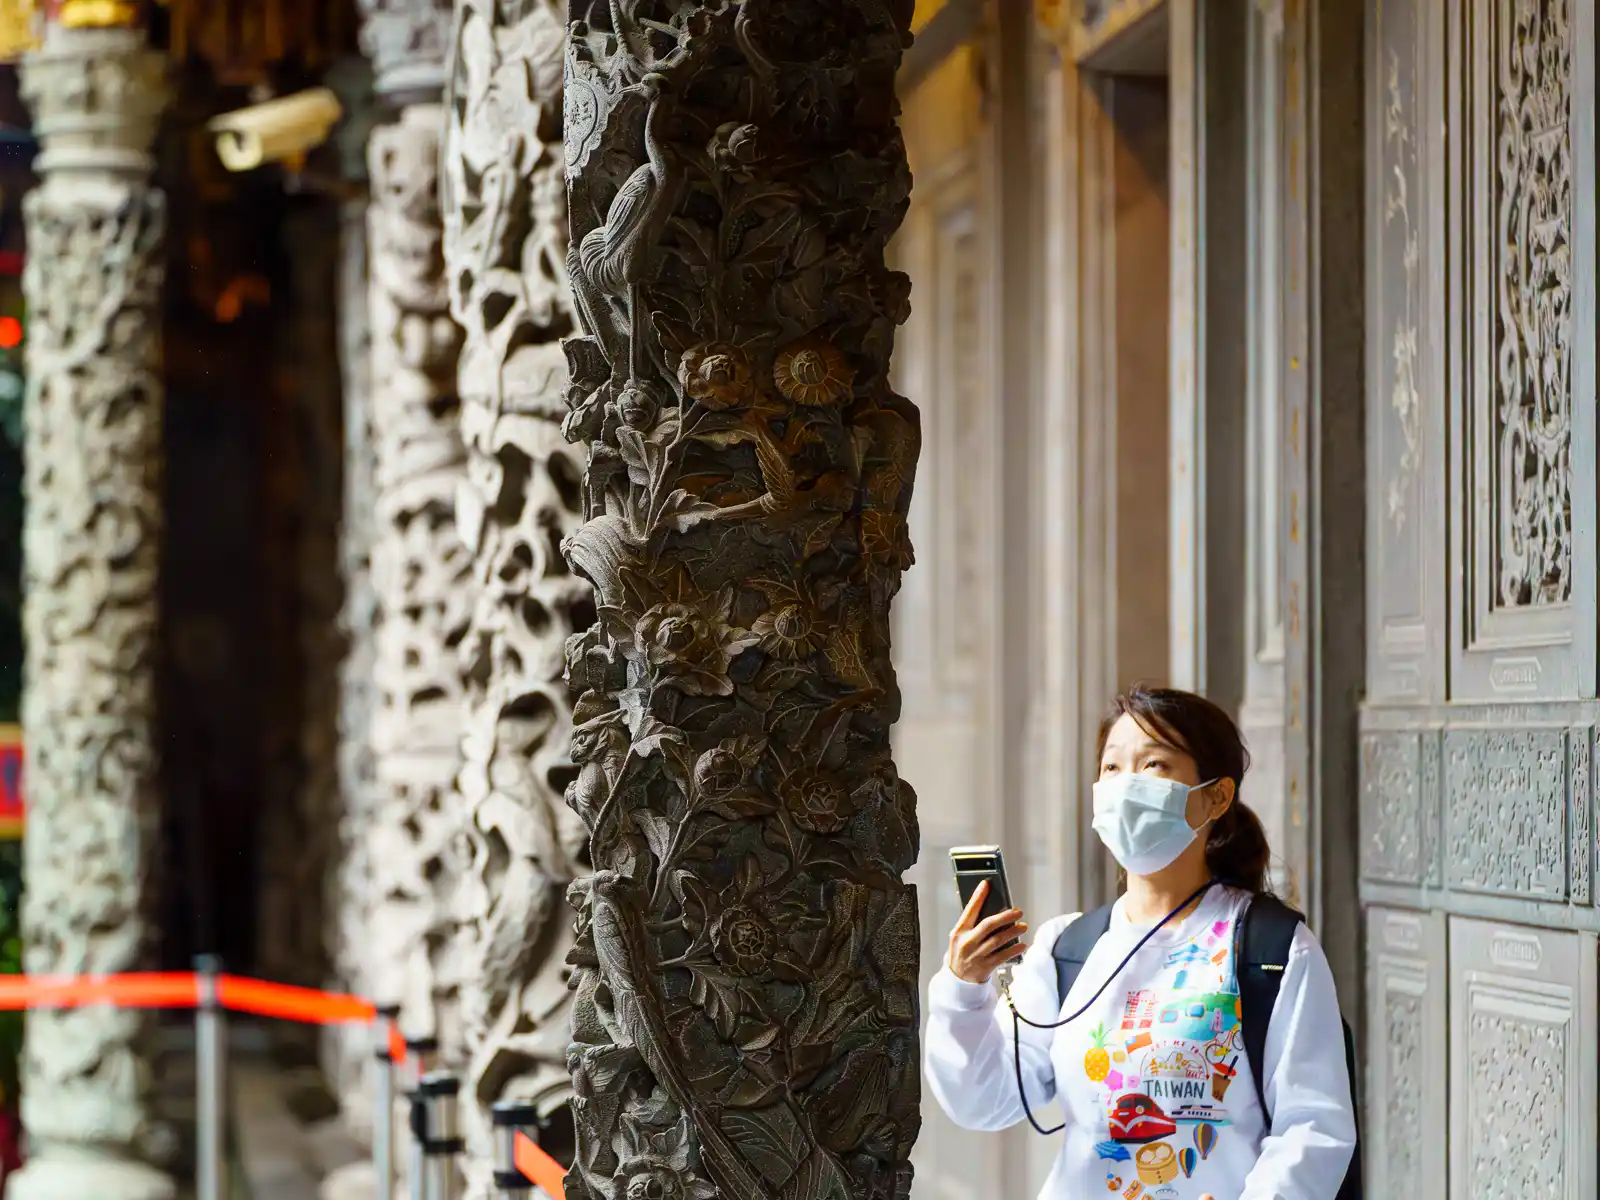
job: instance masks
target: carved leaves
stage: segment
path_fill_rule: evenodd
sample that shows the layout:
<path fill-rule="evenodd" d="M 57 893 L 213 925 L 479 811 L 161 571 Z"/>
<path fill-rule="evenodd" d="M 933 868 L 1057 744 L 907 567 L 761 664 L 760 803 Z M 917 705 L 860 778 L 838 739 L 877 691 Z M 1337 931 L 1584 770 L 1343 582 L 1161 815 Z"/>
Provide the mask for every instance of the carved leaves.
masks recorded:
<path fill-rule="evenodd" d="M 909 1190 L 907 1155 L 916 1130 L 914 902 L 899 877 L 915 855 L 914 797 L 893 771 L 887 735 L 899 703 L 888 658 L 888 608 L 910 554 L 904 523 L 919 442 L 916 410 L 888 387 L 892 328 L 908 313 L 906 279 L 884 269 L 883 248 L 903 213 L 909 180 L 894 117 L 893 78 L 909 13 L 820 0 L 790 5 L 575 5 L 568 47 L 565 114 L 573 247 L 566 262 L 584 335 L 566 342 L 571 379 L 566 436 L 589 447 L 584 526 L 566 541 L 568 560 L 594 584 L 600 621 L 568 642 L 568 676 L 579 690 L 569 803 L 588 825 L 597 873 L 572 889 L 579 911 L 572 1061 L 581 1135 L 572 1196 L 891 1197 Z"/>

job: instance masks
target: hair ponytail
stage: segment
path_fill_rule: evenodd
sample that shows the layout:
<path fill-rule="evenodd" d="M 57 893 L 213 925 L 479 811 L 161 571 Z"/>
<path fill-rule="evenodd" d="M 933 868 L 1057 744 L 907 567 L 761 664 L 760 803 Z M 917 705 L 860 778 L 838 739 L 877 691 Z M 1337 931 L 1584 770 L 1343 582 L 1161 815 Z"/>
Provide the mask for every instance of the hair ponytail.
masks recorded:
<path fill-rule="evenodd" d="M 1236 795 L 1232 804 L 1211 827 L 1206 846 L 1206 864 L 1214 878 L 1255 893 L 1266 892 L 1270 859 L 1270 847 L 1262 824 L 1257 814 Z"/>

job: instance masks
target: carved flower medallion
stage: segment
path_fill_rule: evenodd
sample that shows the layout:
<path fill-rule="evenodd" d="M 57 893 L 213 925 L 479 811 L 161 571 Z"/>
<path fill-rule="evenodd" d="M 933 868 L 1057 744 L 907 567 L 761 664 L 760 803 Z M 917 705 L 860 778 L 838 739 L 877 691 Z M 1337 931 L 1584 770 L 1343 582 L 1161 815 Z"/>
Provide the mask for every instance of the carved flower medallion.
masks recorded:
<path fill-rule="evenodd" d="M 675 601 L 657 604 L 636 621 L 632 632 L 636 652 L 686 693 L 702 695 L 730 695 L 733 689 L 727 671 L 735 658 L 759 640 L 758 634 L 728 625 L 731 596 L 725 599 L 715 620 L 709 618 L 693 605 Z"/>
<path fill-rule="evenodd" d="M 650 1129 L 626 1118 L 621 1122 L 625 1151 L 615 1176 L 622 1200 L 714 1200 L 717 1190 L 706 1180 L 699 1177 L 689 1165 L 689 1134 L 685 1118 L 666 1128 Z"/>
<path fill-rule="evenodd" d="M 754 401 L 753 376 L 748 358 L 741 348 L 729 342 L 713 342 L 687 350 L 679 363 L 679 382 L 686 396 L 707 409 L 723 411 L 747 407 Z"/>
<path fill-rule="evenodd" d="M 827 634 L 823 617 L 811 599 L 803 591 L 788 584 L 773 580 L 755 580 L 749 585 L 765 595 L 770 605 L 769 609 L 754 621 L 750 631 L 759 637 L 761 649 L 775 658 L 790 661 L 802 660 L 825 645 Z"/>
<path fill-rule="evenodd" d="M 726 740 L 701 754 L 693 768 L 692 781 L 695 794 L 700 801 L 708 803 L 724 800 L 738 794 L 747 786 L 753 766 L 759 758 L 764 744 L 762 740 L 747 736 Z"/>
<path fill-rule="evenodd" d="M 814 834 L 831 835 L 842 830 L 853 814 L 855 806 L 850 793 L 834 775 L 820 769 L 806 768 L 786 776 L 779 785 L 779 795 L 795 822 L 803 829 Z"/>
<path fill-rule="evenodd" d="M 807 338 L 789 345 L 779 352 L 774 364 L 774 380 L 781 393 L 794 404 L 815 407 L 837 405 L 850 395 L 855 373 L 843 354 L 830 343 L 814 338 Z"/>
<path fill-rule="evenodd" d="M 713 950 L 718 961 L 730 970 L 747 977 L 760 978 L 770 973 L 770 962 L 778 946 L 778 937 L 770 924 L 751 907 L 739 903 L 714 917 L 709 931 Z"/>

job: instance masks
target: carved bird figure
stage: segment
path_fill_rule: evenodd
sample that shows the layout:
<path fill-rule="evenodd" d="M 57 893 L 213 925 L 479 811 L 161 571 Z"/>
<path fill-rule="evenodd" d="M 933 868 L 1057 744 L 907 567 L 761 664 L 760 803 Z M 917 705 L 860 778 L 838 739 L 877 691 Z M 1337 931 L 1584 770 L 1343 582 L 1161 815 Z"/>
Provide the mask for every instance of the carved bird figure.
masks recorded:
<path fill-rule="evenodd" d="M 751 1169 L 713 1119 L 701 1111 L 694 1090 L 675 1054 L 677 1039 L 668 1031 L 663 1014 L 664 1005 L 650 981 L 635 970 L 635 964 L 648 964 L 652 959 L 637 908 L 644 902 L 643 892 L 632 880 L 611 870 L 599 870 L 591 877 L 590 892 L 593 941 L 603 976 L 612 995 L 616 1019 L 659 1083 L 676 1104 L 695 1118 L 702 1157 L 719 1187 L 727 1195 L 758 1200 L 771 1196 L 765 1181 Z"/>
<path fill-rule="evenodd" d="M 780 531 L 808 525 L 807 551 L 813 552 L 816 541 L 825 539 L 854 504 L 857 489 L 856 482 L 848 470 L 826 471 L 808 486 L 802 488 L 784 448 L 763 429 L 757 428 L 752 433 L 765 493 L 754 500 L 723 508 L 709 520 L 764 519 Z"/>
<path fill-rule="evenodd" d="M 607 296 L 627 299 L 627 318 L 633 326 L 629 340 L 629 377 L 632 382 L 647 376 L 639 287 L 647 275 L 653 245 L 671 208 L 676 191 L 671 154 L 661 140 L 658 124 L 662 110 L 660 76 L 649 75 L 638 86 L 649 101 L 644 133 L 647 161 L 631 173 L 613 197 L 603 224 L 592 230 L 568 251 L 568 270 L 577 304 L 587 328 L 603 343 L 613 364 L 620 358 L 619 334 Z"/>

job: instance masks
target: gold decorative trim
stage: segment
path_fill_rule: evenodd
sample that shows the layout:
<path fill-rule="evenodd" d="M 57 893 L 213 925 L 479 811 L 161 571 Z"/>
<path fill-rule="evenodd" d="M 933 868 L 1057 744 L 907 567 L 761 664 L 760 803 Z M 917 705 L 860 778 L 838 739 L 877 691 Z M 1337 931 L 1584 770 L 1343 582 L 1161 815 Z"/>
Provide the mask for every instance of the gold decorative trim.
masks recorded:
<path fill-rule="evenodd" d="M 23 55 L 39 48 L 42 17 L 32 0 L 0 0 L 0 62 L 14 62 Z"/>
<path fill-rule="evenodd" d="M 134 28 L 140 24 L 142 5 L 135 0 L 61 0 L 55 15 L 55 23 L 64 28 Z"/>

